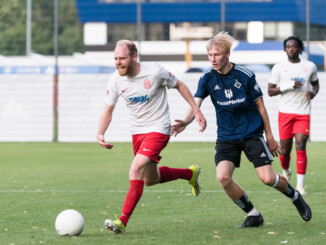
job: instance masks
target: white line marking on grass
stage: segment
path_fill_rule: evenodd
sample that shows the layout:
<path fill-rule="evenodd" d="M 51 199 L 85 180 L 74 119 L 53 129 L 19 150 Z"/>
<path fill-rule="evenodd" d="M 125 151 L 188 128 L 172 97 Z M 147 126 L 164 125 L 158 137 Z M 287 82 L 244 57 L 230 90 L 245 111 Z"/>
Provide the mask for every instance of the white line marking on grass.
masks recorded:
<path fill-rule="evenodd" d="M 54 192 L 61 193 L 125 193 L 128 191 L 126 190 L 39 190 L 41 189 L 33 190 L 25 190 L 21 189 L 23 190 L 0 190 L 0 193 L 56 193 Z M 144 190 L 144 192 L 155 193 L 187 193 L 190 191 L 188 190 Z M 246 191 L 246 193 L 254 193 L 273 194 L 279 194 L 279 192 L 277 191 Z M 201 193 L 224 193 L 224 191 L 222 190 L 202 190 Z M 309 192 L 308 196 L 309 195 L 325 195 L 326 193 L 324 192 Z"/>

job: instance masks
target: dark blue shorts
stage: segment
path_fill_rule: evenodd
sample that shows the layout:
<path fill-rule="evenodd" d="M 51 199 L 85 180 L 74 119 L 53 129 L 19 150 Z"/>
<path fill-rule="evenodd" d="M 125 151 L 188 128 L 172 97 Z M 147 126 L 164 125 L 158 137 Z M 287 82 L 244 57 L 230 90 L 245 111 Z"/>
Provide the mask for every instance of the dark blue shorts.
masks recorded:
<path fill-rule="evenodd" d="M 255 168 L 260 167 L 266 165 L 270 165 L 273 160 L 273 158 L 263 138 L 264 137 L 256 137 L 252 138 L 246 139 L 227 141 L 217 141 L 215 149 L 215 163 L 217 167 L 218 163 L 224 160 L 231 161 L 236 167 L 240 167 L 241 155 L 242 151 L 244 152 L 250 162 L 252 162 Z"/>

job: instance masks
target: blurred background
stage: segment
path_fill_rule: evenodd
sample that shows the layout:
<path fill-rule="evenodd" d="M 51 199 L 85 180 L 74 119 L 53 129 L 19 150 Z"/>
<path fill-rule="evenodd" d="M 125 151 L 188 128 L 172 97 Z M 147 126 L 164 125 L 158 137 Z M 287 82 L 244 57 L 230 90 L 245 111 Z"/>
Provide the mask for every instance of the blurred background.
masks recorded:
<path fill-rule="evenodd" d="M 326 141 L 325 117 L 326 90 L 323 84 L 326 79 L 326 0 L 211 0 L 194 1 L 150 0 L 120 1 L 108 0 L 0 0 L 0 141 L 5 142 L 15 141 L 68 142 L 89 142 L 96 141 L 97 122 L 104 105 L 107 79 L 114 70 L 113 50 L 116 42 L 121 39 L 134 40 L 139 48 L 139 61 L 157 61 L 188 85 L 193 93 L 196 89 L 198 79 L 209 66 L 205 47 L 206 41 L 221 31 L 227 31 L 237 40 L 233 45 L 230 58 L 232 62 L 244 65 L 255 72 L 257 80 L 263 90 L 265 102 L 270 118 L 274 135 L 278 139 L 277 116 L 277 107 L 278 97 L 270 98 L 267 94 L 267 83 L 272 65 L 286 58 L 283 48 L 283 40 L 289 36 L 298 36 L 304 41 L 305 47 L 302 57 L 310 60 L 316 64 L 321 88 L 319 93 L 312 103 L 311 141 Z M 208 120 L 208 129 L 202 134 L 198 134 L 198 128 L 194 123 L 184 132 L 171 141 L 216 141 L 215 111 L 208 98 L 202 108 Z M 125 103 L 121 100 L 117 105 L 113 122 L 106 136 L 109 141 L 130 141 L 128 113 Z M 171 120 L 183 118 L 188 106 L 172 89 L 169 94 L 171 109 Z"/>

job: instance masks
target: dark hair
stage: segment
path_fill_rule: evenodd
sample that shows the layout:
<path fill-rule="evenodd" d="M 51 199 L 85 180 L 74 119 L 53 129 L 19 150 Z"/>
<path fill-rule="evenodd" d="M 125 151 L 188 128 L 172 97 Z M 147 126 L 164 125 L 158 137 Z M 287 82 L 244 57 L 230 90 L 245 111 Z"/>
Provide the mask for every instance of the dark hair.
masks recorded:
<path fill-rule="evenodd" d="M 302 41 L 299 37 L 292 36 L 288 37 L 288 38 L 284 40 L 283 44 L 284 50 L 285 50 L 287 42 L 290 40 L 292 40 L 296 41 L 298 45 L 301 49 L 300 55 L 301 54 L 302 54 L 303 49 L 304 51 L 304 46 Z"/>

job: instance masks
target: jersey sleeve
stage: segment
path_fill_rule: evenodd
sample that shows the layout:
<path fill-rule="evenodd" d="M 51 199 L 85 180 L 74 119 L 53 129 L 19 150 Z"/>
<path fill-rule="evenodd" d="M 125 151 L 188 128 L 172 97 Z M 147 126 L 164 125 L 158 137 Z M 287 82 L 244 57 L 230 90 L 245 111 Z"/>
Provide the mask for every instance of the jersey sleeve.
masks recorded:
<path fill-rule="evenodd" d="M 204 74 L 204 75 L 200 77 L 198 84 L 197 90 L 194 96 L 195 97 L 202 98 L 200 99 L 205 99 L 209 94 L 209 92 L 207 88 L 207 80 L 208 78 L 206 74 Z"/>
<path fill-rule="evenodd" d="M 280 75 L 278 65 L 277 63 L 276 65 L 274 65 L 272 69 L 270 79 L 269 77 L 268 83 L 274 84 L 278 84 L 280 80 Z"/>
<path fill-rule="evenodd" d="M 158 68 L 160 78 L 161 86 L 166 86 L 168 88 L 172 88 L 176 86 L 177 80 L 177 79 L 172 73 L 168 71 L 160 65 L 159 64 L 155 64 L 159 67 Z"/>
<path fill-rule="evenodd" d="M 313 82 L 318 80 L 317 69 L 316 65 L 313 63 L 312 62 L 313 67 L 313 71 L 311 75 L 310 80 L 311 81 Z"/>
<path fill-rule="evenodd" d="M 259 85 L 256 80 L 255 75 L 253 75 L 253 76 L 249 78 L 248 83 L 248 91 L 249 97 L 253 100 L 251 101 L 255 101 L 259 98 L 263 96 L 262 90 L 261 89 Z"/>
<path fill-rule="evenodd" d="M 115 74 L 112 74 L 109 80 L 107 85 L 107 89 L 105 97 L 105 103 L 108 105 L 115 105 L 117 103 L 119 96 L 116 86 L 115 87 L 116 82 L 116 78 Z"/>

